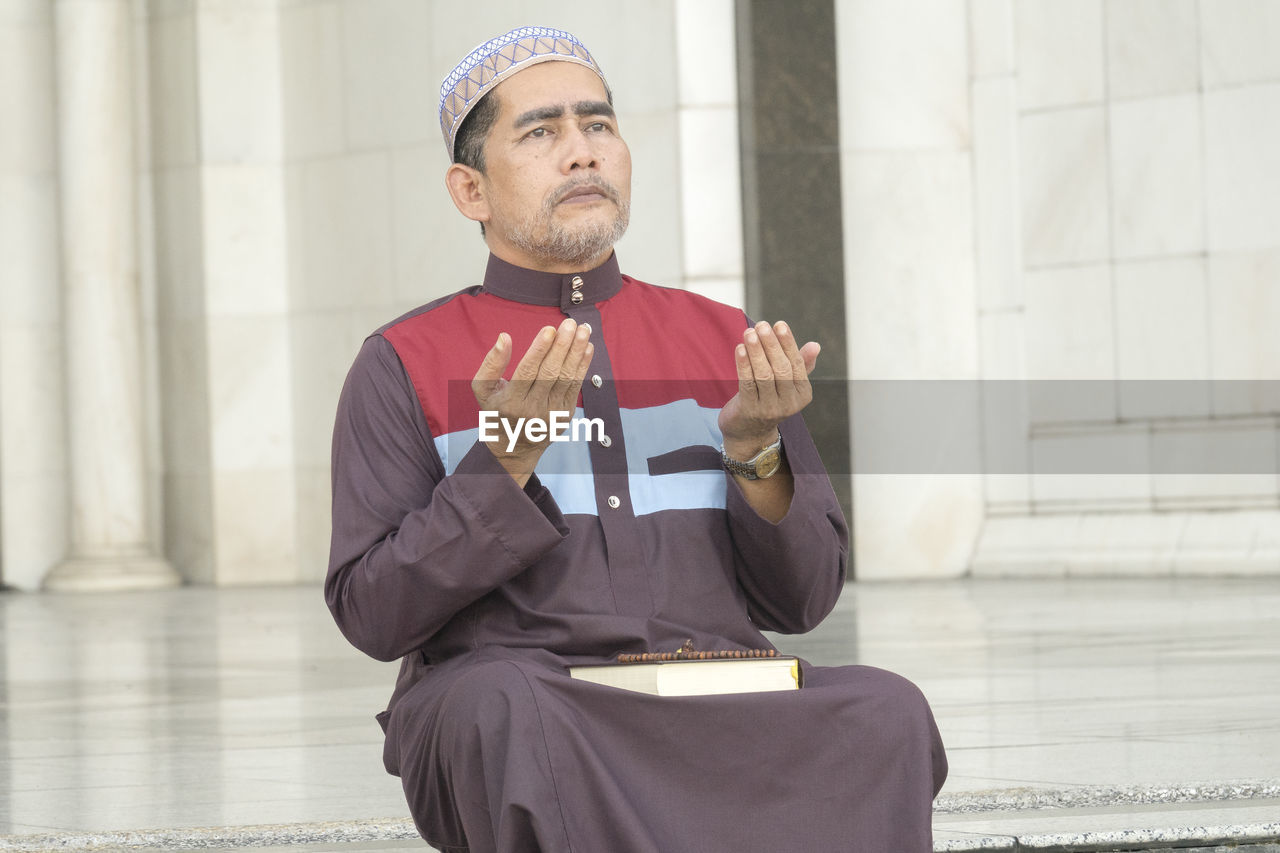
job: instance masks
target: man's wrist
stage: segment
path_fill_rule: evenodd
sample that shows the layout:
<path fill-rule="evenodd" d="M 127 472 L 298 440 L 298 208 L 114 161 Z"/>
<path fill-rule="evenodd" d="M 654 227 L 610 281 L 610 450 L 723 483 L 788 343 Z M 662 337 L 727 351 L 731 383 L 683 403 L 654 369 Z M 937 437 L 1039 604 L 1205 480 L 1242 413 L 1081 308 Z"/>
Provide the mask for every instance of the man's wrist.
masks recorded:
<path fill-rule="evenodd" d="M 494 442 L 480 442 L 490 451 L 498 465 L 514 478 L 521 487 L 525 485 L 535 470 L 541 455 L 540 451 L 525 449 L 508 452 Z"/>
<path fill-rule="evenodd" d="M 746 459 L 741 459 L 731 455 L 724 445 L 721 446 L 722 464 L 731 474 L 750 480 L 761 480 L 770 478 L 783 467 L 782 440 L 780 432 L 775 429 L 773 440 Z"/>
<path fill-rule="evenodd" d="M 778 440 L 781 432 L 775 427 L 756 436 L 745 438 L 734 438 L 724 437 L 722 444 L 722 450 L 729 458 L 737 461 L 744 462 L 752 458 L 764 449 Z"/>

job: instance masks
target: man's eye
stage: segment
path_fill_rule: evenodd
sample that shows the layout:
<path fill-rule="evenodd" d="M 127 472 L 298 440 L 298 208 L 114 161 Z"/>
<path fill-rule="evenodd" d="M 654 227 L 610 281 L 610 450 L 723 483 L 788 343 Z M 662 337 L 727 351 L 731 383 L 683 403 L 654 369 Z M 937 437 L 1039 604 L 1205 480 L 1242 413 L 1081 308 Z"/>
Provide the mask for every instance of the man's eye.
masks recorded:
<path fill-rule="evenodd" d="M 531 131 L 528 135 L 533 138 L 539 138 L 543 137 L 547 135 L 547 129 L 542 127 L 538 127 Z"/>
<path fill-rule="evenodd" d="M 588 127 L 589 130 L 594 131 L 601 131 L 607 129 L 607 125 L 603 122 L 592 122 Z"/>

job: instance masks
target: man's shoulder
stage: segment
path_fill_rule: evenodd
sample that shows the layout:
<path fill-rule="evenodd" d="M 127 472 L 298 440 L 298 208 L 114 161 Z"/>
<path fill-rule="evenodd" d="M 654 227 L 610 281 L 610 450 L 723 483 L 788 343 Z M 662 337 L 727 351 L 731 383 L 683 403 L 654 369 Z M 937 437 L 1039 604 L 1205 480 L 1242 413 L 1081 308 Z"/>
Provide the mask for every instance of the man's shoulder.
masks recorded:
<path fill-rule="evenodd" d="M 681 288 L 650 283 L 625 274 L 623 293 L 630 297 L 661 306 L 679 305 L 682 310 L 721 316 L 737 321 L 745 316 L 742 309 L 693 291 Z"/>
<path fill-rule="evenodd" d="M 450 308 L 460 307 L 460 301 L 475 297 L 482 289 L 477 285 L 459 290 L 419 306 L 386 323 L 374 331 L 371 335 L 387 337 L 388 333 L 407 324 L 427 322 L 448 322 L 451 314 Z"/>

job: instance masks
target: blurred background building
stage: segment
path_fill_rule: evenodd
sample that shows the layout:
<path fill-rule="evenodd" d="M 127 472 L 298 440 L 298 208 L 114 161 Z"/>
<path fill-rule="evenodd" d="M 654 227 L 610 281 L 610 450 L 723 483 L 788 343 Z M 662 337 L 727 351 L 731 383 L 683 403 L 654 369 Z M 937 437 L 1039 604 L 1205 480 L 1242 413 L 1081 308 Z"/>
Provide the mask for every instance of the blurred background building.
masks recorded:
<path fill-rule="evenodd" d="M 1280 372 L 1280 3 L 1268 0 L 555 0 L 0 0 L 0 582 L 19 589 L 318 582 L 325 574 L 329 523 L 329 440 L 337 392 L 364 335 L 406 310 L 481 279 L 486 251 L 476 228 L 448 203 L 437 111 L 439 81 L 473 45 L 527 23 L 569 29 L 587 44 L 608 75 L 634 159 L 633 226 L 618 250 L 624 272 L 745 306 L 754 317 L 783 318 L 823 346 L 821 404 L 809 414 L 852 522 L 859 579 L 1019 574 L 1280 573 Z M 939 402 L 917 409 L 921 425 L 946 423 L 945 456 L 974 464 L 881 465 L 858 389 L 909 388 Z M 1207 451 L 1236 464 L 1166 465 Z"/>

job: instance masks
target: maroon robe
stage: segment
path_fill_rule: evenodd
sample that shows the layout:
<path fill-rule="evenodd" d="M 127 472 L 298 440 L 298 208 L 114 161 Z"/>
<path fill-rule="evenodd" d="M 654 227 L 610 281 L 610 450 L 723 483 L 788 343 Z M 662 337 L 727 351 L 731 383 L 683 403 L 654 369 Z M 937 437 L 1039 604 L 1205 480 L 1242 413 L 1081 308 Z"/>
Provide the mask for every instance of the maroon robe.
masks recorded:
<path fill-rule="evenodd" d="M 387 771 L 401 776 L 412 815 L 424 839 L 445 851 L 583 851 L 587 853 L 798 851 L 924 852 L 931 850 L 931 804 L 946 775 L 946 759 L 929 707 L 917 688 L 899 676 L 869 667 L 805 668 L 805 688 L 793 692 L 670 698 L 636 694 L 569 678 L 568 665 L 609 661 L 622 652 L 673 651 L 688 639 L 704 650 L 770 648 L 761 631 L 807 632 L 831 611 L 843 585 L 848 549 L 846 525 L 815 448 L 799 415 L 780 426 L 796 492 L 786 518 L 774 525 L 757 515 L 719 464 L 717 410 L 737 390 L 732 353 L 747 322 L 742 312 L 685 292 L 654 287 L 619 274 L 616 258 L 576 276 L 525 271 L 491 256 L 484 283 L 423 307 L 382 328 L 366 341 L 346 381 L 336 418 L 333 464 L 334 524 L 326 600 L 340 628 L 354 645 L 380 660 L 404 659 L 389 707 L 382 713 Z M 513 334 L 515 363 L 539 327 L 567 317 L 592 324 L 595 352 L 578 415 L 601 421 L 608 439 L 554 444 L 522 489 L 476 438 L 478 414 L 469 381 L 500 330 Z"/>

